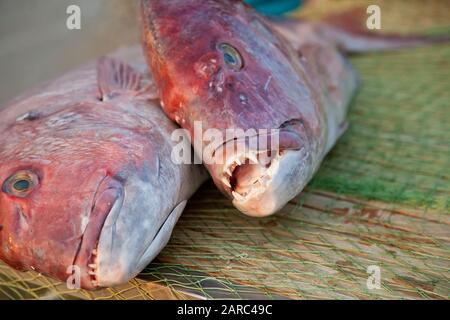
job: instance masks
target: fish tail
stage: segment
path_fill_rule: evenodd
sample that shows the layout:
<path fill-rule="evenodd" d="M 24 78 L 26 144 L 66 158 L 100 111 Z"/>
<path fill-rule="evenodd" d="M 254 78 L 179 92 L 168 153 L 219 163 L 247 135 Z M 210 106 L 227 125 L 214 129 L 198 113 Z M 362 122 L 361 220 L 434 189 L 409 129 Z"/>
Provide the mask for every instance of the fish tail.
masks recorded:
<path fill-rule="evenodd" d="M 368 16 L 365 7 L 356 7 L 337 14 L 329 15 L 322 19 L 319 24 L 322 29 L 322 33 L 342 51 L 350 53 L 358 53 L 382 51 L 391 50 L 437 44 L 450 42 L 450 34 L 438 35 L 433 36 L 419 35 L 384 34 L 380 32 L 368 29 L 366 24 Z"/>

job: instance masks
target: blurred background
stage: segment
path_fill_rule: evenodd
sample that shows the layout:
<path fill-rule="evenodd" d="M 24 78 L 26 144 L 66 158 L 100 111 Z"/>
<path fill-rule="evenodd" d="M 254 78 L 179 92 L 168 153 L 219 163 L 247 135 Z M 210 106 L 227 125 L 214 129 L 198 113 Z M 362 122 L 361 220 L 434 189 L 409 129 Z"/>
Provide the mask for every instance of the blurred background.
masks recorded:
<path fill-rule="evenodd" d="M 121 46 L 137 43 L 139 39 L 139 33 L 137 17 L 138 1 L 108 0 L 20 0 L 0 0 L 0 105 L 41 81 L 53 78 L 70 69 L 98 56 L 108 53 Z M 66 11 L 68 6 L 74 4 L 79 5 L 82 12 L 82 30 L 67 30 L 66 25 L 67 16 Z"/>
<path fill-rule="evenodd" d="M 139 42 L 138 1 L 118 0 L 8 0 L 0 0 L 0 106 L 18 94 L 41 81 L 53 78 L 70 69 L 98 56 L 108 53 L 121 46 Z M 300 4 L 300 0 L 249 0 L 247 1 L 265 13 L 274 15 L 284 13 L 295 8 Z M 80 6 L 82 13 L 82 30 L 67 30 L 66 25 L 66 7 L 74 4 Z"/>

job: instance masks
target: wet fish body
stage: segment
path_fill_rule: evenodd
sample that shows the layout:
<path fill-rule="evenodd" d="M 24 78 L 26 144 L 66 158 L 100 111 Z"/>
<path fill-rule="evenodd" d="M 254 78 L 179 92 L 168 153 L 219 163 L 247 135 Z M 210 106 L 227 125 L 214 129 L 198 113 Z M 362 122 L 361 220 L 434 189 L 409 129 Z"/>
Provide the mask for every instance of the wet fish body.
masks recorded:
<path fill-rule="evenodd" d="M 255 148 L 239 153 L 225 156 L 225 162 L 206 165 L 217 186 L 233 200 L 233 204 L 244 213 L 254 216 L 264 216 L 272 214 L 280 209 L 301 191 L 316 171 L 324 157 L 345 130 L 347 106 L 357 87 L 357 77 L 353 70 L 340 53 L 331 45 L 313 42 L 301 43 L 296 49 L 273 26 L 270 22 L 239 1 L 172 1 L 142 0 L 143 23 L 143 40 L 148 62 L 154 74 L 166 114 L 193 134 L 195 121 L 201 121 L 204 128 L 216 128 L 225 133 L 228 128 L 279 130 L 279 150 Z M 247 144 L 238 137 L 234 137 L 215 150 L 214 154 L 222 154 L 227 148 L 236 149 L 235 144 Z M 268 165 L 253 161 L 269 157 Z M 197 153 L 205 151 L 196 149 Z"/>
<path fill-rule="evenodd" d="M 64 281 L 70 277 L 80 278 L 80 287 L 91 289 L 122 284 L 138 274 L 165 246 L 177 221 L 189 198 L 207 177 L 200 166 L 176 165 L 169 158 L 174 144 L 170 134 L 177 128 L 163 113 L 151 89 L 153 81 L 147 72 L 141 49 L 137 47 L 119 52 L 114 58 L 105 58 L 69 73 L 36 89 L 13 101 L 0 111 L 0 258 L 11 266 L 23 270 L 34 270 Z"/>
<path fill-rule="evenodd" d="M 303 190 L 320 166 L 321 162 L 347 128 L 347 113 L 349 104 L 359 85 L 358 77 L 345 56 L 345 52 L 361 52 L 403 48 L 436 42 L 432 39 L 418 37 L 381 36 L 337 28 L 328 23 L 289 20 L 269 21 L 239 0 L 141 0 L 143 44 L 149 66 L 153 73 L 166 114 L 189 132 L 195 142 L 195 124 L 200 121 L 204 132 L 210 129 L 220 130 L 225 138 L 228 129 L 256 132 L 252 137 L 259 142 L 250 146 L 248 136 L 234 135 L 215 148 L 203 142 L 193 145 L 198 155 L 208 158 L 226 159 L 205 164 L 217 187 L 233 201 L 234 205 L 245 214 L 262 217 L 275 213 Z M 267 134 L 261 134 L 259 130 L 278 131 L 276 144 L 267 143 Z M 351 29 L 359 24 L 352 21 L 353 14 L 344 20 Z"/>

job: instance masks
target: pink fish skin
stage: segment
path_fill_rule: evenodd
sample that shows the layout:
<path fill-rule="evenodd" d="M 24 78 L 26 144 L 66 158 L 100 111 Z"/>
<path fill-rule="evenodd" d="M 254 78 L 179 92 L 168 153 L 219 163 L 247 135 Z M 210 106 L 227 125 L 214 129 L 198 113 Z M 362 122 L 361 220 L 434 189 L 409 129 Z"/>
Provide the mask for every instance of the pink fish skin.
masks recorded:
<path fill-rule="evenodd" d="M 234 206 L 247 215 L 260 217 L 273 214 L 302 191 L 319 167 L 323 159 L 347 128 L 347 116 L 348 106 L 358 87 L 358 77 L 344 56 L 343 51 L 373 51 L 409 47 L 433 42 L 423 38 L 378 36 L 349 32 L 326 24 L 295 20 L 272 22 L 261 16 L 248 6 L 237 0 L 141 0 L 143 46 L 161 98 L 165 113 L 194 136 L 195 122 L 201 122 L 203 133 L 212 128 L 220 130 L 225 138 L 227 129 L 279 130 L 279 147 L 261 146 L 251 147 L 247 141 L 238 136 L 231 137 L 215 150 L 204 143 L 194 145 L 197 154 L 214 158 L 225 155 L 225 161 L 205 164 L 219 190 L 232 199 Z M 255 134 L 259 143 L 267 137 L 263 134 Z"/>
<path fill-rule="evenodd" d="M 188 199 L 207 177 L 199 166 L 175 165 L 169 160 L 174 144 L 171 139 L 171 132 L 177 128 L 163 113 L 151 90 L 152 85 L 140 47 L 120 51 L 116 58 L 105 58 L 69 73 L 16 99 L 0 110 L 0 259 L 17 269 L 34 270 L 64 281 L 72 275 L 79 275 L 81 288 L 92 289 L 122 284 L 138 274 L 164 247 Z M 68 274 L 68 270 L 77 272 L 73 266 L 78 267 L 79 273 Z"/>
<path fill-rule="evenodd" d="M 184 1 L 142 0 L 143 41 L 148 63 L 154 76 L 166 114 L 193 134 L 195 121 L 201 121 L 203 129 L 216 128 L 225 133 L 227 129 L 280 129 L 279 149 L 275 150 L 257 148 L 245 154 L 234 154 L 223 163 L 206 165 L 216 184 L 233 202 L 238 209 L 251 216 L 265 216 L 275 213 L 300 192 L 316 171 L 325 155 L 344 131 L 347 106 L 357 84 L 355 73 L 336 50 L 314 46 L 302 55 L 282 36 L 272 27 L 272 23 L 239 1 L 188 0 Z M 323 66 L 319 69 L 306 63 L 310 55 L 320 54 L 320 61 L 326 58 L 332 67 Z M 270 157 L 270 164 L 250 163 L 249 158 L 258 159 Z M 225 142 L 223 148 L 236 144 L 235 138 Z M 327 73 L 328 78 L 322 77 L 317 73 Z M 223 152 L 219 147 L 214 154 Z M 237 143 L 246 144 L 238 139 Z"/>

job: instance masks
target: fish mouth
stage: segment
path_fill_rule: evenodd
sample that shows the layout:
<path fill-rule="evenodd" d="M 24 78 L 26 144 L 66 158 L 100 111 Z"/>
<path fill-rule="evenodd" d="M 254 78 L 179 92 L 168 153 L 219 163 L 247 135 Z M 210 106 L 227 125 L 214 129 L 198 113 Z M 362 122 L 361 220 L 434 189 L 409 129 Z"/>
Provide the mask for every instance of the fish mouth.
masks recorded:
<path fill-rule="evenodd" d="M 295 176 L 299 176 L 299 167 L 305 162 L 306 150 L 304 142 L 300 134 L 290 130 L 280 130 L 279 135 L 279 140 L 277 144 L 270 144 L 268 148 L 252 148 L 245 140 L 230 140 L 216 150 L 216 153 L 223 153 L 225 161 L 219 172 L 219 183 L 226 194 L 232 198 L 234 206 L 247 215 L 257 217 L 262 217 L 270 215 L 281 209 L 285 196 L 276 193 L 283 192 L 289 195 L 294 191 L 289 191 L 288 182 Z"/>
<path fill-rule="evenodd" d="M 234 199 L 241 201 L 247 197 L 264 189 L 270 181 L 273 173 L 275 172 L 280 159 L 282 152 L 270 151 L 264 153 L 250 152 L 232 157 L 225 166 L 222 178 L 222 182 L 230 191 Z M 265 160 L 260 161 L 263 157 Z M 273 156 L 274 152 L 277 155 Z"/>
<path fill-rule="evenodd" d="M 119 181 L 107 175 L 100 183 L 95 194 L 91 210 L 89 217 L 89 221 L 82 236 L 79 248 L 74 260 L 73 266 L 79 268 L 74 272 L 79 272 L 80 287 L 91 290 L 95 289 L 99 287 L 97 277 L 98 271 L 98 245 L 103 226 L 108 216 L 118 214 L 121 210 L 123 205 L 124 193 L 123 184 Z"/>
<path fill-rule="evenodd" d="M 129 200 L 120 214 L 110 214 L 105 223 L 100 238 L 96 260 L 96 267 L 97 265 L 95 284 L 99 287 L 113 287 L 121 285 L 135 277 L 158 255 L 168 242 L 173 230 L 185 207 L 187 201 L 183 201 L 177 205 L 169 212 L 165 206 L 155 206 L 151 208 L 142 208 L 137 211 L 134 207 L 130 207 L 130 203 L 136 203 L 136 199 L 127 199 Z M 158 202 L 158 198 L 154 198 L 152 202 Z M 163 212 L 165 217 L 158 218 Z"/>
<path fill-rule="evenodd" d="M 224 187 L 226 192 L 232 197 L 234 206 L 242 207 L 240 204 L 246 203 L 253 199 L 257 198 L 264 193 L 270 186 L 273 177 L 278 171 L 280 160 L 288 150 L 277 150 L 265 151 L 249 150 L 243 153 L 239 153 L 227 158 L 227 159 L 222 171 L 221 182 Z M 252 216 L 261 216 L 268 215 L 271 213 L 254 213 L 246 208 L 239 208 L 245 213 Z"/>
<path fill-rule="evenodd" d="M 270 165 L 252 164 L 246 161 L 240 165 L 233 164 L 234 169 L 230 177 L 229 171 L 224 174 L 222 178 L 223 183 L 227 185 L 232 198 L 233 205 L 240 211 L 248 216 L 257 217 L 266 217 L 271 215 L 282 209 L 286 203 L 299 194 L 306 184 L 309 178 L 307 175 L 309 159 L 310 155 L 304 147 L 298 150 L 284 150 L 271 157 Z"/>

